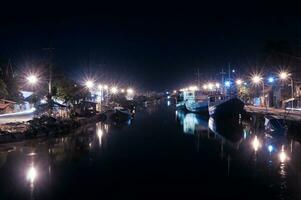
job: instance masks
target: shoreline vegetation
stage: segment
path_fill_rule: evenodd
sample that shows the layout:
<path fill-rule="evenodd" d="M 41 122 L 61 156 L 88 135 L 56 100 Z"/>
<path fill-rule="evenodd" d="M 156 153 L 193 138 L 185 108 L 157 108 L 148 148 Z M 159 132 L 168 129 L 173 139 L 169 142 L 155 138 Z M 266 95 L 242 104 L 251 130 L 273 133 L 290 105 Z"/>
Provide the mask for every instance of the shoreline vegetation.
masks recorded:
<path fill-rule="evenodd" d="M 112 111 L 114 110 L 114 106 L 109 106 L 105 111 L 99 112 L 93 115 L 81 116 L 65 118 L 55 118 L 51 116 L 45 115 L 39 116 L 41 117 L 36 117 L 29 121 L 25 122 L 16 122 L 1 124 L 0 129 L 0 144 L 15 142 L 19 142 L 31 139 L 40 138 L 54 137 L 59 136 L 66 135 L 75 130 L 88 124 L 99 122 L 105 122 L 110 123 L 115 120 L 119 120 L 118 118 L 112 116 Z M 151 102 L 157 101 L 162 98 L 149 98 L 137 101 L 131 102 L 135 105 L 133 107 L 146 105 Z M 129 108 L 129 106 L 120 104 L 126 108 L 131 110 L 134 108 Z"/>

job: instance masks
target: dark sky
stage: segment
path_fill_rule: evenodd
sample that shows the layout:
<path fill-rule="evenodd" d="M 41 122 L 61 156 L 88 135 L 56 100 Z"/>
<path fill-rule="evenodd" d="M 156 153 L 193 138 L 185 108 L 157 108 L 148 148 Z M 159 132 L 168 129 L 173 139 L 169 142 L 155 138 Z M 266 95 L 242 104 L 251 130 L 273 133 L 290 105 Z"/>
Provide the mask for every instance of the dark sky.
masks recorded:
<path fill-rule="evenodd" d="M 289 15 L 293 13 L 279 7 L 275 10 L 266 12 L 257 5 L 240 5 L 248 9 L 240 8 L 235 4 L 216 5 L 213 3 L 209 5 L 200 4 L 187 6 L 180 4 L 169 3 L 156 5 L 142 4 L 121 4 L 117 2 L 110 5 L 83 3 L 79 4 L 71 3 L 54 3 L 40 2 L 23 4 L 2 6 L 0 23 L 1 27 L 0 36 L 0 56 L 13 58 L 14 62 L 21 66 L 25 63 L 35 62 L 43 57 L 45 53 L 42 49 L 51 45 L 55 49 L 53 53 L 55 65 L 73 77 L 79 78 L 83 75 L 99 74 L 98 78 L 105 81 L 112 80 L 137 85 L 141 88 L 159 90 L 171 89 L 195 81 L 195 68 L 200 68 L 206 79 L 215 78 L 222 67 L 226 68 L 229 62 L 237 69 L 246 71 L 258 62 L 262 55 L 264 45 L 267 40 L 288 40 L 299 46 L 301 37 L 300 33 L 301 17 Z"/>

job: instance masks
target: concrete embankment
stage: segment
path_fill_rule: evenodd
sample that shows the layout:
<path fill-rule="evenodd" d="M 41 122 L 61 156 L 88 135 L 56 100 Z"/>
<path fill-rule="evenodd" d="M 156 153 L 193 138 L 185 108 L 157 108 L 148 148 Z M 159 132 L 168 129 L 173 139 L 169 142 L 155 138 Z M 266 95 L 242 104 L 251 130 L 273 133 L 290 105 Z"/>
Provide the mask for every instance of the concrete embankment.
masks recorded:
<path fill-rule="evenodd" d="M 279 118 L 294 122 L 298 122 L 301 123 L 301 111 L 298 111 L 286 109 L 280 109 L 263 107 L 249 106 L 245 106 L 245 108 L 246 112 L 251 114 L 270 115 L 274 115 L 278 117 Z"/>

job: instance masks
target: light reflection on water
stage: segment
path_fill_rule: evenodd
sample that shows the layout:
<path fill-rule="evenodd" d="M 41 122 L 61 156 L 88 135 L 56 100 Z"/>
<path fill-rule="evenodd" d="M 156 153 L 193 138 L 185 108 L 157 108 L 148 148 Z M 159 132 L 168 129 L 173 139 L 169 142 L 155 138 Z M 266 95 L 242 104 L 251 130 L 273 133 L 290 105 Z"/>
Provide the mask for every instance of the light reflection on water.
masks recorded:
<path fill-rule="evenodd" d="M 0 145 L 0 186 L 9 183 L 13 183 L 14 190 L 23 195 L 23 191 L 27 191 L 28 196 L 35 197 L 43 187 L 46 195 L 48 187 L 55 192 L 54 186 L 64 181 L 63 174 L 82 175 L 79 180 L 88 180 L 81 177 L 88 177 L 97 183 L 95 187 L 102 188 L 98 184 L 103 180 L 103 187 L 112 179 L 119 181 L 131 179 L 147 181 L 167 181 L 197 181 L 194 175 L 199 175 L 201 182 L 207 183 L 199 173 L 205 171 L 210 179 L 221 180 L 224 184 L 233 177 L 240 177 L 247 176 L 247 181 L 251 179 L 255 182 L 267 181 L 270 188 L 277 191 L 277 195 L 287 196 L 290 189 L 291 167 L 300 161 L 299 156 L 301 152 L 300 143 L 296 140 L 291 140 L 286 137 L 267 137 L 263 129 L 258 128 L 253 122 L 238 121 L 234 122 L 222 122 L 209 119 L 194 113 L 176 112 L 176 122 L 173 108 L 164 102 L 164 107 L 170 109 L 169 113 L 161 107 L 151 106 L 145 108 L 145 113 L 138 123 L 134 123 L 136 129 L 128 128 L 128 124 L 110 125 L 103 123 L 97 123 L 93 125 L 88 125 L 69 135 L 59 138 L 37 140 L 7 145 Z M 68 185 L 59 185 L 69 192 L 73 190 L 72 182 L 65 181 Z M 255 153 L 253 144 L 255 135 L 259 144 Z M 173 179 L 159 179 L 167 173 Z M 149 175 L 146 180 L 142 178 L 148 175 L 143 172 L 154 172 Z M 221 170 L 227 178 L 218 176 L 222 173 L 216 170 Z M 5 187 L 0 188 L 0 199 L 3 191 Z M 89 184 L 85 191 L 92 191 Z M 82 185 L 87 182 L 79 182 L 74 184 Z M 280 156 L 280 152 L 285 152 L 285 156 Z M 210 159 L 202 159 L 210 154 Z M 127 170 L 134 168 L 135 172 Z M 158 179 L 153 179 L 156 174 Z M 241 171 L 245 168 L 249 169 L 245 171 Z M 217 167 L 212 164 L 221 165 Z M 301 168 L 297 166 L 296 171 Z M 77 181 L 77 176 L 73 179 Z"/>
<path fill-rule="evenodd" d="M 72 134 L 59 138 L 45 139 L 38 139 L 30 141 L 0 145 L 0 171 L 6 164 L 11 165 L 10 173 L 13 179 L 20 174 L 20 179 L 25 181 L 16 182 L 15 188 L 27 188 L 28 194 L 29 196 L 23 199 L 34 199 L 37 186 L 42 185 L 45 187 L 51 183 L 52 170 L 53 166 L 66 162 L 66 161 L 80 158 L 84 154 L 95 152 L 105 144 L 106 137 L 108 136 L 111 126 L 101 122 L 85 126 L 81 128 Z M 120 129 L 131 124 L 127 122 L 124 124 L 112 125 L 116 129 Z"/>
<path fill-rule="evenodd" d="M 288 164 L 292 162 L 291 158 L 291 154 L 295 145 L 300 153 L 300 143 L 296 141 L 294 142 L 288 138 L 288 136 L 284 134 L 273 135 L 265 133 L 264 128 L 257 128 L 261 126 L 249 121 L 227 121 L 219 122 L 210 117 L 207 121 L 204 117 L 194 113 L 187 113 L 177 110 L 176 114 L 178 122 L 183 126 L 183 133 L 193 135 L 199 140 L 198 134 L 199 134 L 206 129 L 215 135 L 211 139 L 217 141 L 220 145 L 221 159 L 223 160 L 227 154 L 226 160 L 228 169 L 227 170 L 228 175 L 230 175 L 230 171 L 231 162 L 242 162 L 242 160 L 232 160 L 241 156 L 244 159 L 251 158 L 250 162 L 254 162 L 256 171 L 268 176 L 272 169 L 272 175 L 276 181 L 276 182 L 270 184 L 278 187 L 279 191 L 278 197 L 285 198 L 290 196 L 288 192 Z M 270 172 L 263 173 L 264 168 Z M 202 131 L 199 131 L 198 127 L 202 127 Z M 279 170 L 273 171 L 274 167 Z"/>

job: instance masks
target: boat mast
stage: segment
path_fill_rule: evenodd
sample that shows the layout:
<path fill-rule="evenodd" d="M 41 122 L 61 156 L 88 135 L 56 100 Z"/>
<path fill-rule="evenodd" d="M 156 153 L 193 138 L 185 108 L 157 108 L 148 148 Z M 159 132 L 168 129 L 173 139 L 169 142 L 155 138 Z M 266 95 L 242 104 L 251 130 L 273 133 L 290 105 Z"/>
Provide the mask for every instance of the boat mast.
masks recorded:
<path fill-rule="evenodd" d="M 222 95 L 224 92 L 224 76 L 226 73 L 225 71 L 224 73 L 223 67 L 221 72 L 220 72 L 222 79 L 221 86 L 222 84 L 221 90 Z"/>

